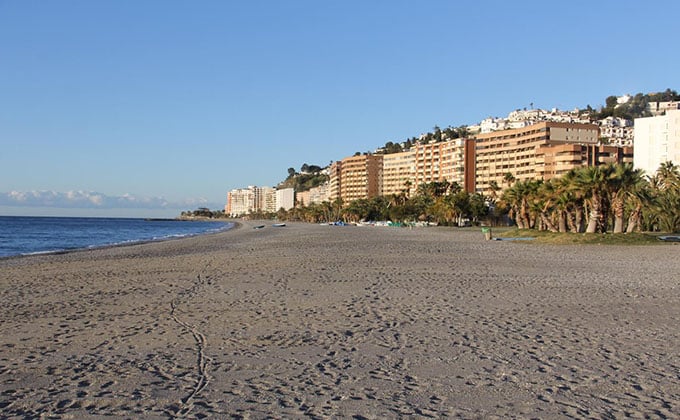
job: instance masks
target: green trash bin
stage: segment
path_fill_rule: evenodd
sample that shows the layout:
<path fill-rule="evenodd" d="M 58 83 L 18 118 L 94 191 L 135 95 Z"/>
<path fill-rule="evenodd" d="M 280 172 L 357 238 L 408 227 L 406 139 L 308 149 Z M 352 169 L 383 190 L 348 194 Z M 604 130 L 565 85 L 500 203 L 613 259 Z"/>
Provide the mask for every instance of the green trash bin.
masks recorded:
<path fill-rule="evenodd" d="M 488 227 L 483 227 L 481 230 L 484 235 L 486 241 L 487 240 L 491 240 L 491 229 Z"/>

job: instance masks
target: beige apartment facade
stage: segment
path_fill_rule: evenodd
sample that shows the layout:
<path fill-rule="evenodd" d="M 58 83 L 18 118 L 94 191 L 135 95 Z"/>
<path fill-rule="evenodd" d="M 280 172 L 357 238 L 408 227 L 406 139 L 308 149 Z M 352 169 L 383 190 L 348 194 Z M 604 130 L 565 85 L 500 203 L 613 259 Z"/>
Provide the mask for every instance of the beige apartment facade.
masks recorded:
<path fill-rule="evenodd" d="M 415 156 L 414 188 L 418 188 L 421 184 L 425 184 L 433 182 L 440 182 L 444 180 L 443 175 L 441 170 L 443 150 L 445 142 L 431 142 L 426 144 L 418 143 L 414 146 Z"/>
<path fill-rule="evenodd" d="M 342 171 L 341 172 L 342 165 L 342 161 L 336 161 L 332 162 L 329 168 L 329 180 L 328 193 L 329 201 L 333 202 L 340 199 L 341 197 Z"/>
<path fill-rule="evenodd" d="M 404 152 L 394 153 L 383 155 L 382 184 L 382 195 L 398 195 L 403 193 L 410 195 L 414 186 L 415 166 L 415 149 Z"/>
<path fill-rule="evenodd" d="M 331 164 L 329 185 L 330 187 L 330 196 L 331 200 L 340 199 L 345 203 L 360 199 L 366 199 L 376 197 L 382 194 L 382 173 L 383 155 L 375 155 L 367 154 L 349 157 Z"/>
<path fill-rule="evenodd" d="M 308 206 L 312 204 L 319 204 L 325 201 L 330 201 L 330 183 L 325 183 L 306 191 L 296 193 L 296 206 Z"/>
<path fill-rule="evenodd" d="M 459 184 L 464 189 L 469 192 L 474 192 L 475 164 L 475 142 L 471 139 L 458 138 L 446 141 L 423 144 L 418 144 L 414 147 L 415 171 L 413 182 L 416 190 L 419 185 L 434 182 L 441 182 L 446 181 Z"/>
<path fill-rule="evenodd" d="M 563 174 L 576 167 L 589 165 L 588 146 L 597 146 L 599 135 L 599 127 L 594 124 L 583 124 L 548 122 L 542 122 L 521 128 L 481 134 L 476 137 L 475 155 L 475 191 L 483 193 L 488 192 L 493 181 L 501 188 L 508 186 L 505 180 L 506 174 L 512 174 L 515 180 L 521 181 L 537 179 L 549 179 Z"/>

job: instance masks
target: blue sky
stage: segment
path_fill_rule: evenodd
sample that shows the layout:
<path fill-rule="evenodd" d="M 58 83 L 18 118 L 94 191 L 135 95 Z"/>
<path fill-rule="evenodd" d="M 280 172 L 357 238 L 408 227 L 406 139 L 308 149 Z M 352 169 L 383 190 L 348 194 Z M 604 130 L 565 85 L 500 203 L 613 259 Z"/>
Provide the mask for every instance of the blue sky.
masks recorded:
<path fill-rule="evenodd" d="M 198 206 L 222 208 L 228 190 L 249 185 L 274 185 L 285 178 L 289 167 L 299 168 L 303 163 L 320 165 L 431 131 L 433 127 L 468 125 L 524 107 L 568 108 L 603 105 L 606 96 L 679 89 L 680 57 L 674 32 L 680 12 L 680 1 L 474 1 L 274 1 L 0 0 L 0 214 L 44 215 L 171 216 Z"/>

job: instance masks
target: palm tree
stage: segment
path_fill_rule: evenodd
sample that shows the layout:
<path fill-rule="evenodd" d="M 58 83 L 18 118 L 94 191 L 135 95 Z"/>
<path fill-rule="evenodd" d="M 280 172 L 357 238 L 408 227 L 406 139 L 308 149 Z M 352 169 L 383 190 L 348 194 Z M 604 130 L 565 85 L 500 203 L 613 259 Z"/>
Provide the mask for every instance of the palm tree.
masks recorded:
<path fill-rule="evenodd" d="M 623 233 L 624 229 L 624 217 L 626 198 L 632 198 L 643 182 L 644 182 L 642 169 L 634 169 L 631 163 L 612 165 L 607 181 L 607 185 L 609 189 L 612 210 L 614 218 L 614 222 L 613 233 Z"/>
<path fill-rule="evenodd" d="M 659 182 L 662 189 L 673 189 L 677 191 L 680 187 L 680 168 L 671 161 L 666 161 L 661 164 L 656 173 L 656 176 Z"/>
<path fill-rule="evenodd" d="M 651 215 L 660 230 L 670 232 L 680 232 L 680 169 L 671 162 L 663 162 L 652 180 L 652 186 L 653 203 L 651 211 Z"/>
<path fill-rule="evenodd" d="M 504 183 L 507 183 L 508 186 L 511 186 L 516 180 L 515 176 L 510 172 L 506 172 L 508 173 L 505 173 L 503 179 L 504 179 Z"/>
<path fill-rule="evenodd" d="M 498 196 L 498 192 L 502 189 L 498 186 L 498 183 L 494 180 L 493 180 L 489 182 L 489 197 L 491 202 L 495 202 Z"/>
<path fill-rule="evenodd" d="M 366 220 L 369 214 L 370 210 L 370 205 L 368 199 L 358 199 L 350 202 L 348 206 L 344 208 L 345 221 L 354 223 L 358 222 L 362 220 Z"/>
<path fill-rule="evenodd" d="M 606 209 L 608 208 L 607 197 L 607 181 L 611 167 L 607 165 L 605 166 L 594 166 L 584 167 L 577 171 L 574 185 L 584 194 L 589 211 L 586 233 L 606 232 Z"/>
<path fill-rule="evenodd" d="M 563 211 L 558 210 L 559 190 L 559 184 L 555 181 L 550 180 L 542 183 L 537 190 L 534 200 L 534 207 L 540 218 L 541 225 L 551 232 L 555 232 L 559 231 L 559 227 L 555 223 L 554 219 L 563 220 Z"/>
<path fill-rule="evenodd" d="M 535 223 L 535 217 L 532 217 L 530 205 L 530 201 L 534 199 L 535 194 L 541 181 L 528 180 L 526 181 L 518 181 L 511 187 L 505 190 L 502 196 L 501 200 L 505 202 L 510 208 L 509 217 L 513 218 L 519 229 L 529 229 L 533 227 Z"/>
<path fill-rule="evenodd" d="M 460 189 L 455 193 L 451 194 L 446 197 L 446 201 L 449 207 L 450 211 L 450 220 L 455 220 L 459 226 L 460 225 L 464 217 L 469 213 L 470 209 L 470 194 Z"/>
<path fill-rule="evenodd" d="M 630 196 L 630 204 L 631 210 L 628 219 L 628 225 L 627 223 L 626 233 L 630 233 L 641 230 L 643 222 L 643 209 L 650 206 L 649 205 L 652 201 L 652 196 L 650 187 L 650 183 L 643 180 L 638 186 L 631 191 Z"/>
<path fill-rule="evenodd" d="M 583 207 L 581 198 L 579 192 L 574 186 L 574 182 L 576 171 L 572 169 L 560 178 L 554 178 L 548 181 L 554 189 L 554 210 L 557 214 L 557 227 L 559 232 L 568 232 L 577 233 L 581 231 Z"/>
<path fill-rule="evenodd" d="M 410 198 L 412 183 L 410 180 L 406 180 L 404 183 L 404 189 L 401 191 L 403 195 L 407 198 Z"/>

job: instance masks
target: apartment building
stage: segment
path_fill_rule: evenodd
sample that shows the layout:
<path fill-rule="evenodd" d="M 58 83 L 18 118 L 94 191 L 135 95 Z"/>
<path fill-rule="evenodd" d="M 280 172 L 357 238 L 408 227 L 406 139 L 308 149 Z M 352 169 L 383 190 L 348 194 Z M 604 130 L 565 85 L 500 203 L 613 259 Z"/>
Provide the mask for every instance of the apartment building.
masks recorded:
<path fill-rule="evenodd" d="M 382 195 L 397 195 L 405 191 L 409 195 L 413 192 L 415 171 L 415 150 L 412 149 L 408 151 L 399 153 L 394 153 L 383 155 L 382 182 Z"/>
<path fill-rule="evenodd" d="M 628 163 L 633 164 L 634 162 L 634 147 L 623 147 L 608 145 L 600 145 L 596 146 L 588 146 L 588 166 L 594 166 L 611 163 L 616 164 Z"/>
<path fill-rule="evenodd" d="M 610 117 L 597 121 L 600 128 L 600 137 L 608 139 L 609 143 L 624 146 L 630 146 L 633 144 L 634 132 L 633 121 L 622 118 Z"/>
<path fill-rule="evenodd" d="M 341 193 L 342 173 L 341 169 L 342 165 L 342 161 L 336 161 L 330 164 L 329 171 L 329 185 L 328 190 L 329 201 L 333 202 L 341 198 Z"/>
<path fill-rule="evenodd" d="M 328 182 L 313 188 L 307 191 L 300 192 L 296 192 L 296 206 L 307 206 L 313 204 L 317 204 L 321 203 L 325 201 L 330 201 L 330 185 Z"/>
<path fill-rule="evenodd" d="M 471 139 L 458 138 L 444 142 L 442 147 L 441 162 L 441 170 L 443 179 L 449 182 L 454 182 L 460 185 L 466 192 L 475 192 L 475 141 Z"/>
<path fill-rule="evenodd" d="M 577 144 L 551 144 L 539 146 L 536 152 L 536 159 L 535 164 L 537 179 L 549 179 L 562 176 L 574 168 L 585 166 L 595 166 L 612 163 L 633 163 L 633 147 L 621 147 L 605 145 Z"/>
<path fill-rule="evenodd" d="M 273 212 L 277 211 L 276 202 L 276 189 L 272 187 L 253 187 L 254 197 L 255 197 L 254 208 L 255 211 Z"/>
<path fill-rule="evenodd" d="M 415 164 L 414 189 L 417 189 L 419 185 L 434 182 L 456 182 L 468 192 L 473 192 L 475 172 L 474 167 L 475 144 L 473 140 L 460 138 L 441 142 L 422 144 L 415 144 Z"/>
<path fill-rule="evenodd" d="M 653 175 L 663 162 L 670 161 L 677 165 L 680 165 L 680 110 L 674 110 L 670 109 L 665 111 L 665 115 L 635 119 L 634 128 L 634 142 L 635 146 L 634 165 L 635 168 L 643 169 L 647 175 Z"/>
<path fill-rule="evenodd" d="M 234 217 L 250 213 L 255 209 L 255 186 L 250 186 L 246 188 L 234 189 L 227 193 L 227 202 L 225 206 L 225 214 Z"/>
<path fill-rule="evenodd" d="M 418 185 L 434 182 L 440 182 L 444 180 L 441 169 L 444 144 L 446 142 L 431 142 L 427 143 L 418 143 L 413 147 L 415 154 L 415 163 L 414 186 L 417 190 Z"/>
<path fill-rule="evenodd" d="M 331 164 L 330 179 L 331 200 L 339 198 L 346 203 L 359 199 L 373 198 L 382 194 L 382 173 L 383 155 L 356 155 Z"/>
<path fill-rule="evenodd" d="M 260 211 L 265 212 L 275 212 L 282 208 L 287 210 L 293 207 L 294 201 L 294 190 L 290 188 L 278 190 L 272 187 L 266 187 L 248 186 L 250 187 L 231 190 L 227 194 L 227 202 L 225 206 L 225 213 L 233 218 Z"/>
<path fill-rule="evenodd" d="M 680 102 L 676 101 L 671 101 L 667 102 L 650 102 L 647 106 L 647 110 L 654 116 L 660 116 L 664 115 L 669 111 L 676 110 L 680 110 Z"/>
<path fill-rule="evenodd" d="M 294 207 L 295 199 L 295 193 L 293 188 L 286 188 L 282 189 L 276 189 L 273 195 L 275 199 L 274 202 L 275 203 L 273 211 L 277 211 L 281 209 L 288 210 Z"/>
<path fill-rule="evenodd" d="M 475 190 L 482 193 L 488 192 L 491 182 L 495 182 L 498 186 L 503 187 L 505 174 L 510 173 L 516 180 L 547 179 L 560 175 L 575 167 L 588 165 L 588 151 L 579 146 L 597 145 L 599 134 L 598 126 L 593 124 L 564 123 L 545 121 L 524 128 L 480 134 L 476 137 L 475 158 Z"/>

